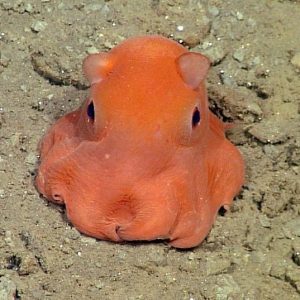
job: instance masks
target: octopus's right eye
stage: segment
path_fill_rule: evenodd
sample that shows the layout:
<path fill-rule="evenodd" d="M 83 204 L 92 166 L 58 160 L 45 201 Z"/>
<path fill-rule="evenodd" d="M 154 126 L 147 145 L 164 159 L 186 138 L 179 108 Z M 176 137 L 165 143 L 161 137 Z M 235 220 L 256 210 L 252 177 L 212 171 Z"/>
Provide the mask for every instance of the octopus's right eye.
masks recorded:
<path fill-rule="evenodd" d="M 95 113 L 93 101 L 91 101 L 88 106 L 87 109 L 87 114 L 89 118 L 89 121 L 90 119 L 93 123 L 95 118 Z"/>

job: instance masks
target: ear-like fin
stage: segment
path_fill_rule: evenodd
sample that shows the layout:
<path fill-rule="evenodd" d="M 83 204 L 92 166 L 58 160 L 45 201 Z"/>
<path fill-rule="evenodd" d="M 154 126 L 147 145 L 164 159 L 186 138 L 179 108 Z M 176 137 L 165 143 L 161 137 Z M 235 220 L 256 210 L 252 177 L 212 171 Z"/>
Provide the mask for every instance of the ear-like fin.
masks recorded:
<path fill-rule="evenodd" d="M 178 57 L 176 61 L 179 73 L 185 83 L 193 89 L 196 89 L 199 85 L 206 77 L 210 66 L 210 62 L 207 57 L 199 53 L 191 52 L 187 52 Z"/>
<path fill-rule="evenodd" d="M 84 62 L 83 63 L 83 70 L 86 77 L 90 83 L 91 85 L 95 83 L 97 83 L 101 81 L 105 78 L 112 67 L 112 64 L 110 55 L 106 53 L 98 53 L 96 54 L 92 54 L 85 58 Z"/>

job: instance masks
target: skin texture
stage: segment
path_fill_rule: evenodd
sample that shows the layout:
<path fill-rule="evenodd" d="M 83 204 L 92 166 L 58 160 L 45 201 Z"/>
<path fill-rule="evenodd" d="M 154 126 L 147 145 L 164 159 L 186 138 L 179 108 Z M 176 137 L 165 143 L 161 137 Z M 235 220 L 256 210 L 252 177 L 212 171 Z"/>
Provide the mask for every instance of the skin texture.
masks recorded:
<path fill-rule="evenodd" d="M 210 65 L 208 59 L 201 54 L 189 52 L 176 42 L 157 36 L 145 36 L 129 39 L 107 53 L 94 54 L 86 58 L 83 65 L 84 72 L 91 85 L 90 95 L 79 109 L 64 116 L 55 123 L 44 137 L 40 145 L 41 160 L 36 181 L 37 188 L 43 196 L 51 201 L 65 205 L 68 218 L 78 230 L 90 236 L 106 240 L 119 241 L 166 239 L 173 247 L 188 248 L 199 245 L 210 231 L 219 209 L 223 206 L 227 208 L 240 189 L 244 179 L 244 163 L 238 150 L 224 136 L 225 125 L 209 111 L 206 88 L 204 82 Z"/>

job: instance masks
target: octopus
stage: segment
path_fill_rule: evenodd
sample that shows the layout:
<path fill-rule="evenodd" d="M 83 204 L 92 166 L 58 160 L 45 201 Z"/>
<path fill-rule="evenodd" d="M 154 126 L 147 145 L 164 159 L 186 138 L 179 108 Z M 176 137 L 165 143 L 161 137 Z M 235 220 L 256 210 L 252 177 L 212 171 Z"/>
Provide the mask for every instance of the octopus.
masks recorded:
<path fill-rule="evenodd" d="M 102 52 L 90 55 L 83 61 L 83 71 L 90 84 L 89 94 L 81 107 L 57 120 L 46 133 L 39 145 L 40 163 L 36 179 L 36 187 L 43 196 L 54 203 L 65 205 L 67 217 L 74 226 L 85 235 L 114 242 L 164 240 L 175 248 L 191 248 L 200 244 L 209 233 L 221 207 L 228 209 L 244 182 L 244 162 L 238 149 L 225 136 L 226 125 L 209 110 L 207 91 L 205 82 L 210 66 L 210 59 L 199 53 L 191 52 L 175 41 L 159 36 L 149 36 L 129 38 L 108 52 Z"/>

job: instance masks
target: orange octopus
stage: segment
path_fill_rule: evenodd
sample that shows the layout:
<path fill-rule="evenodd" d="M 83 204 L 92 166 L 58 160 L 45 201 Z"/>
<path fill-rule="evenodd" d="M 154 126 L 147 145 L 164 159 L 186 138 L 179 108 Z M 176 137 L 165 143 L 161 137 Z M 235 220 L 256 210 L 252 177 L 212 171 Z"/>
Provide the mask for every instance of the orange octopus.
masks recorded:
<path fill-rule="evenodd" d="M 226 139 L 224 132 L 226 126 L 209 110 L 205 81 L 210 65 L 209 59 L 198 53 L 190 52 L 178 43 L 159 36 L 143 36 L 128 39 L 107 53 L 92 54 L 85 59 L 83 65 L 84 72 L 91 85 L 89 96 L 80 108 L 59 119 L 45 135 L 40 145 L 40 164 L 36 181 L 37 188 L 43 196 L 53 202 L 65 205 L 68 218 L 77 229 L 83 233 L 98 239 L 115 241 L 152 240 L 160 239 L 167 240 L 171 246 L 179 248 L 189 248 L 199 245 L 208 234 L 221 207 L 228 208 L 244 182 L 244 164 L 240 153 L 237 148 Z"/>

